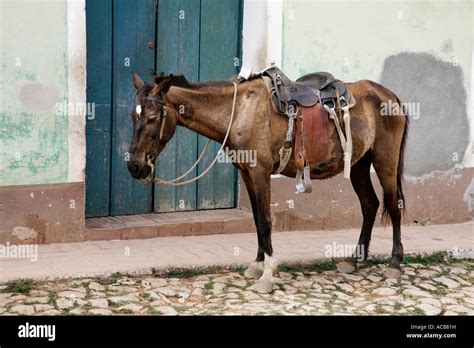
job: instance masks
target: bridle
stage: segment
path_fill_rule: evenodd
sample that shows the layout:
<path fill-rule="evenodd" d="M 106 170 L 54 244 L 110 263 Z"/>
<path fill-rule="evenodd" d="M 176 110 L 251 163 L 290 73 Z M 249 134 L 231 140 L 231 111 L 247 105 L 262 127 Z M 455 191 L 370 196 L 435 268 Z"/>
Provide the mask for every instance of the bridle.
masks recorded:
<path fill-rule="evenodd" d="M 166 117 L 166 102 L 161 99 L 154 96 L 147 96 L 143 99 L 146 101 L 151 101 L 154 105 L 158 104 L 162 106 L 159 115 L 159 119 L 161 119 L 161 125 L 159 135 L 155 139 L 153 143 L 152 148 L 149 154 L 147 154 L 147 160 L 153 160 L 158 155 L 156 150 L 163 136 L 164 128 Z M 139 119 L 141 116 L 141 104 L 138 104 L 136 108 L 136 112 Z"/>
<path fill-rule="evenodd" d="M 233 121 L 237 97 L 237 83 L 233 81 L 234 91 L 231 115 L 227 131 L 221 146 L 215 158 L 205 170 L 199 175 L 191 179 L 184 181 L 180 181 L 185 177 L 196 167 L 203 157 L 212 139 L 208 140 L 197 160 L 190 169 L 180 176 L 172 180 L 166 180 L 159 178 L 154 178 L 155 168 L 153 161 L 158 155 L 156 150 L 163 135 L 164 125 L 166 118 L 166 111 L 165 102 L 162 100 L 153 96 L 148 96 L 143 99 L 161 104 L 162 108 L 160 115 L 162 122 L 159 135 L 155 140 L 152 148 L 150 154 L 147 155 L 147 164 L 150 168 L 150 175 L 145 179 L 147 183 L 163 184 L 161 185 L 180 186 L 185 185 L 195 181 L 207 174 L 217 161 L 223 150 L 229 136 Z"/>

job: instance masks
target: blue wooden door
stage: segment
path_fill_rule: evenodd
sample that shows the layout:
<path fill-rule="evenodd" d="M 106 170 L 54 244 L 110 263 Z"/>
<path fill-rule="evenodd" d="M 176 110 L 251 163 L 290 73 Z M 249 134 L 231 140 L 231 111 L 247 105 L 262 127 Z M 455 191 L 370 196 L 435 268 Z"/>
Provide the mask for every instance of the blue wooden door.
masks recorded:
<path fill-rule="evenodd" d="M 86 0 L 87 36 L 87 101 L 95 104 L 95 117 L 87 120 L 86 210 L 86 216 L 101 216 L 221 208 L 235 207 L 236 171 L 230 164 L 219 164 L 205 177 L 195 183 L 180 187 L 169 187 L 144 185 L 132 178 L 127 170 L 126 164 L 131 133 L 130 111 L 133 105 L 135 90 L 131 82 L 131 71 L 135 69 L 146 81 L 151 81 L 155 72 L 182 74 L 193 81 L 229 78 L 239 70 L 242 5 L 242 0 Z M 206 139 L 178 126 L 176 134 L 160 157 L 157 166 L 157 176 L 171 179 L 185 172 L 194 162 Z M 212 159 L 219 147 L 214 143 L 210 152 L 194 174 L 201 172 Z"/>
<path fill-rule="evenodd" d="M 226 79 L 237 73 L 240 68 L 241 42 L 242 0 L 158 0 L 157 57 L 157 72 L 183 74 L 192 81 L 200 81 Z M 227 208 L 235 207 L 237 171 L 231 164 L 217 163 L 210 172 L 196 183 L 183 187 L 156 187 L 154 208 L 156 212 Z M 157 176 L 167 178 L 173 178 L 185 172 L 192 165 L 208 140 L 185 129 L 178 128 L 177 133 L 158 160 Z M 213 142 L 205 156 L 193 175 L 198 175 L 211 163 L 219 148 L 219 144 Z"/>

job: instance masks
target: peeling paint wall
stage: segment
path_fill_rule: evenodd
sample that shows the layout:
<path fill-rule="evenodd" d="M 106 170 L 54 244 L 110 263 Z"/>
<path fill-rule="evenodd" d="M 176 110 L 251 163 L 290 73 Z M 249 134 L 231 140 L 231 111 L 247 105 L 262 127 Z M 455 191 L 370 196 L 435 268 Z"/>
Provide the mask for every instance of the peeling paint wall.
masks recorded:
<path fill-rule="evenodd" d="M 419 115 L 413 117 L 408 137 L 406 164 L 407 177 L 421 177 L 437 170 L 446 171 L 458 167 L 472 167 L 473 113 L 469 100 L 473 90 L 471 85 L 472 53 L 473 4 L 472 0 L 456 1 L 317 1 L 285 0 L 283 8 L 283 69 L 292 79 L 314 71 L 329 71 L 342 80 L 349 81 L 368 79 L 378 81 L 394 91 L 402 101 L 419 107 Z"/>
<path fill-rule="evenodd" d="M 469 124 L 467 112 L 467 95 L 463 80 L 463 71 L 460 66 L 456 66 L 449 62 L 445 62 L 428 53 L 409 53 L 405 52 L 386 57 L 379 82 L 396 92 L 401 101 L 411 103 L 411 105 L 419 105 L 419 112 L 413 112 L 407 144 L 406 159 L 407 166 L 405 172 L 406 176 L 419 177 L 437 170 L 446 171 L 462 164 L 469 144 Z"/>
<path fill-rule="evenodd" d="M 0 186 L 61 183 L 73 181 L 83 181 L 83 167 L 85 146 L 83 142 L 83 119 L 74 109 L 68 108 L 71 102 L 85 102 L 80 93 L 84 85 L 81 66 L 85 66 L 85 52 L 77 48 L 83 43 L 78 39 L 77 31 L 71 32 L 77 38 L 73 43 L 76 47 L 71 47 L 71 33 L 68 21 L 69 7 L 75 8 L 79 16 L 71 19 L 79 31 L 85 29 L 79 25 L 84 16 L 79 12 L 84 10 L 83 1 L 22 1 L 0 0 L 0 65 L 1 69 L 0 86 Z M 74 165 L 69 170 L 71 159 Z M 69 158 L 76 154 L 76 158 Z"/>
<path fill-rule="evenodd" d="M 295 79 L 305 74 L 318 71 L 329 71 L 343 81 L 373 80 L 381 83 L 394 91 L 403 102 L 419 113 L 412 115 L 406 150 L 404 191 L 407 203 L 407 214 L 402 223 L 444 224 L 462 222 L 474 218 L 474 148 L 473 144 L 474 126 L 474 77 L 473 36 L 474 2 L 470 0 L 405 1 L 401 0 L 268 0 L 267 4 L 282 3 L 282 26 L 276 21 L 272 22 L 265 11 L 260 12 L 260 20 L 255 22 L 273 35 L 273 40 L 263 37 L 244 36 L 244 48 L 257 46 L 245 45 L 245 40 L 264 42 L 277 48 L 278 34 L 282 35 L 281 68 L 290 78 Z M 330 180 L 313 182 L 313 194 L 295 194 L 295 180 L 278 175 L 272 179 L 272 213 L 275 230 L 310 229 L 336 229 L 361 226 L 361 217 L 359 203 L 350 182 L 339 176 Z M 251 210 L 245 188 L 241 185 L 240 207 Z M 383 196 L 376 174 L 372 172 L 372 181 L 380 200 Z M 266 56 L 278 62 L 278 54 Z M 254 58 L 254 65 L 258 66 L 259 61 Z M 252 16 L 257 16 L 254 10 Z"/>
<path fill-rule="evenodd" d="M 85 29 L 85 0 L 0 0 L 0 243 L 43 243 L 81 241 L 84 235 L 85 223 L 84 209 L 85 123 L 86 98 L 85 91 L 86 44 Z"/>

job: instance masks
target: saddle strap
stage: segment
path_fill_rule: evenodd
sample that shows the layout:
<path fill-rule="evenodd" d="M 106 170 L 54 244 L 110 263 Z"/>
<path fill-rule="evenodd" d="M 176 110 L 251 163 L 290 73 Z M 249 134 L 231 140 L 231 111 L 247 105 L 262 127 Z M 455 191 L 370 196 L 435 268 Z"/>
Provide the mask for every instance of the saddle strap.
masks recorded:
<path fill-rule="evenodd" d="M 344 154 L 344 177 L 346 178 L 350 178 L 351 163 L 352 157 L 352 150 L 353 152 L 352 145 L 352 138 L 350 124 L 350 118 L 349 107 L 347 106 L 342 108 L 344 112 L 343 120 L 345 125 L 346 141 L 346 148 Z"/>
<path fill-rule="evenodd" d="M 332 118 L 334 122 L 340 139 L 343 150 L 345 151 L 346 147 L 346 139 L 342 130 L 337 114 L 334 108 L 331 108 L 326 105 L 324 106 L 331 116 L 331 120 Z"/>
<path fill-rule="evenodd" d="M 272 105 L 272 110 L 273 108 L 274 112 L 280 113 L 280 112 L 276 107 L 275 103 L 273 101 L 273 95 L 272 93 L 273 89 L 272 80 L 270 77 L 266 76 L 261 76 L 267 90 L 268 95 L 270 100 L 270 104 Z"/>
<path fill-rule="evenodd" d="M 343 150 L 344 174 L 344 178 L 350 179 L 351 162 L 352 154 L 352 139 L 350 125 L 350 120 L 349 105 L 341 108 L 344 112 L 343 120 L 344 122 L 346 135 L 345 137 L 338 118 L 334 108 L 331 108 L 325 105 L 326 110 L 329 112 L 335 124 L 341 143 Z"/>

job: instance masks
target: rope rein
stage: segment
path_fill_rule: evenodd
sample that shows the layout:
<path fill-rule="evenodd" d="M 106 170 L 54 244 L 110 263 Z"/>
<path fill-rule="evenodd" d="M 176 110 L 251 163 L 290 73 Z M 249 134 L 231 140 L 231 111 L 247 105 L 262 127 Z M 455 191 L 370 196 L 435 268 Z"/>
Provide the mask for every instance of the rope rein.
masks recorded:
<path fill-rule="evenodd" d="M 220 148 L 211 164 L 199 175 L 191 179 L 184 181 L 178 182 L 189 174 L 198 164 L 202 159 L 212 139 L 209 139 L 201 153 L 199 157 L 193 165 L 187 172 L 180 176 L 172 180 L 166 180 L 159 178 L 153 178 L 155 171 L 155 166 L 152 161 L 152 157 L 147 159 L 147 164 L 151 169 L 150 175 L 148 181 L 156 184 L 174 186 L 180 186 L 188 184 L 198 180 L 202 177 L 207 174 L 217 161 L 224 148 L 230 133 L 235 113 L 235 109 L 237 97 L 237 83 L 233 82 L 234 86 L 234 91 L 232 107 L 228 128 L 224 139 Z"/>

